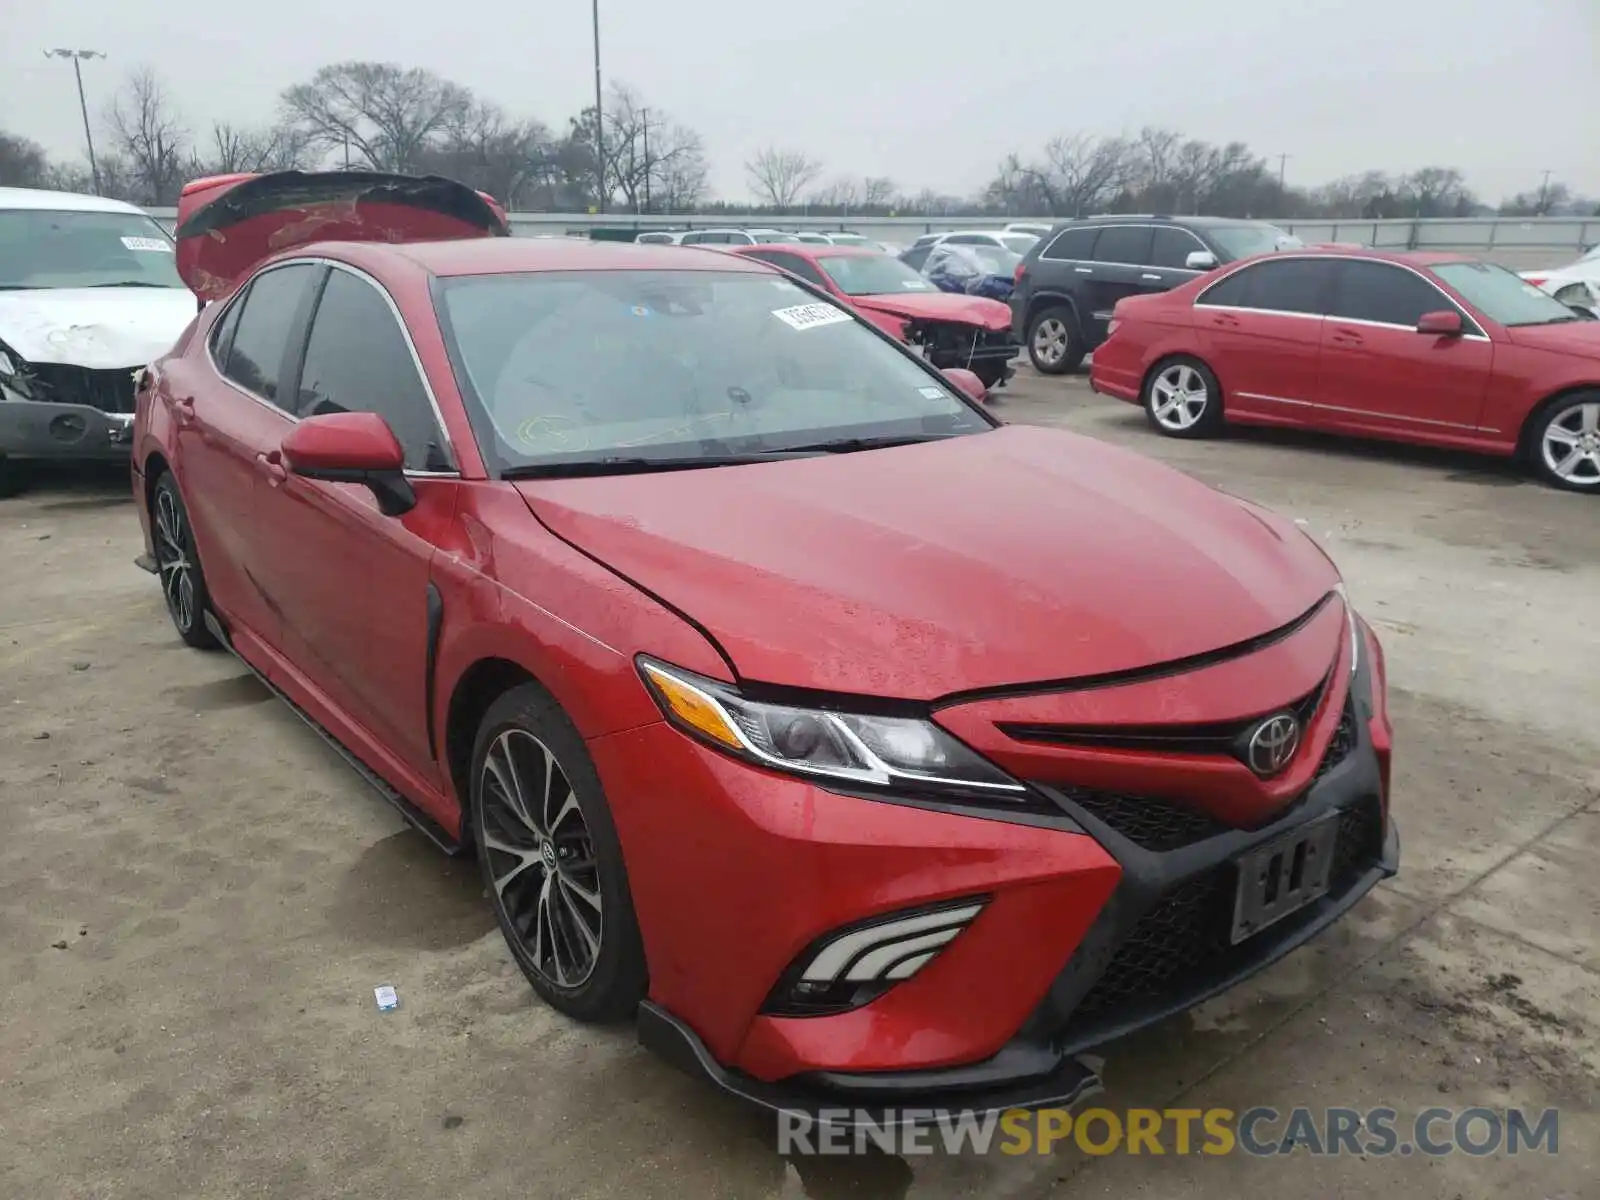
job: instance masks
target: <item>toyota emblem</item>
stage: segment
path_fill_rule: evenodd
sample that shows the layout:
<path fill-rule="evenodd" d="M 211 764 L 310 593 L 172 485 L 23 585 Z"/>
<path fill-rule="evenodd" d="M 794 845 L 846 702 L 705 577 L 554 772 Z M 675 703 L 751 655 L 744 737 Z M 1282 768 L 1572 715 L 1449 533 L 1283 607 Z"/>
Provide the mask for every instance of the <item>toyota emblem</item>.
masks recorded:
<path fill-rule="evenodd" d="M 1300 737 L 1299 724 L 1293 716 L 1286 712 L 1263 719 L 1250 733 L 1246 746 L 1246 763 L 1257 776 L 1267 777 L 1281 771 L 1290 761 L 1298 748 Z"/>

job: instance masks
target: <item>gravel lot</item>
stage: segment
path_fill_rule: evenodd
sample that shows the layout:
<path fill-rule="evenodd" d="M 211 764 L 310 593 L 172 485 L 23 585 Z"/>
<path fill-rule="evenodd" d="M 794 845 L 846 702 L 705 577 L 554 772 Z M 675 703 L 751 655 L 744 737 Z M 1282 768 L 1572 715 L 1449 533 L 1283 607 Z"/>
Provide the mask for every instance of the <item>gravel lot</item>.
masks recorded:
<path fill-rule="evenodd" d="M 1392 1106 L 1406 1119 L 1429 1106 L 1561 1108 L 1559 1155 L 1264 1159 L 1128 1156 L 779 1158 L 766 1124 L 644 1054 L 626 1031 L 576 1028 L 534 1000 L 495 933 L 472 865 L 440 859 L 232 660 L 184 650 L 169 627 L 153 580 L 132 566 L 139 535 L 123 472 L 59 476 L 0 508 L 0 761 L 0 1197 L 451 1197 L 892 1198 L 1097 1196 L 1356 1197 L 1397 1189 L 1409 1199 L 1469 1200 L 1490 1195 L 1593 1200 L 1600 1175 L 1600 553 L 1600 501 L 1545 490 L 1506 468 L 1459 456 L 1252 433 L 1198 445 L 1157 438 L 1135 409 L 1024 371 L 997 406 L 1012 420 L 1058 425 L 1136 448 L 1299 519 L 1331 550 L 1388 648 L 1396 732 L 1395 806 L 1403 837 L 1403 870 L 1332 933 L 1242 988 L 1106 1054 L 1107 1107 Z M 371 988 L 396 984 L 401 1010 L 376 1013 Z"/>

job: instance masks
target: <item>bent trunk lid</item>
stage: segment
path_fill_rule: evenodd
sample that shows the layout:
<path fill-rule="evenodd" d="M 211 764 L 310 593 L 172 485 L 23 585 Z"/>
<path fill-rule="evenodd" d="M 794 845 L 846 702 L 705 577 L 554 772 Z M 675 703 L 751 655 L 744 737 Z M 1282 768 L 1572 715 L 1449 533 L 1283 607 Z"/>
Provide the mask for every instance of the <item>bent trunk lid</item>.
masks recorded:
<path fill-rule="evenodd" d="M 318 241 L 378 241 L 392 243 L 510 235 L 504 211 L 490 197 L 456 181 L 436 176 L 414 177 L 367 171 L 309 172 L 289 171 L 262 175 L 240 174 L 196 179 L 185 186 L 180 197 L 175 234 L 178 272 L 194 293 L 208 302 L 224 295 L 267 256 Z"/>

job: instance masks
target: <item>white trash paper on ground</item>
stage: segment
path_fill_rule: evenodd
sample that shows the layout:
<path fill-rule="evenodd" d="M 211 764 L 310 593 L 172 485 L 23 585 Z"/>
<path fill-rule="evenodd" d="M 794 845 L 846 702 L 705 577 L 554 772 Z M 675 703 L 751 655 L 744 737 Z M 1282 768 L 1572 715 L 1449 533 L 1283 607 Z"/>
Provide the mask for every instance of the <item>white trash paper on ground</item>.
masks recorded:
<path fill-rule="evenodd" d="M 396 1010 L 399 1006 L 398 991 L 391 985 L 382 985 L 374 988 L 374 994 L 377 1007 L 380 1012 L 388 1012 Z"/>

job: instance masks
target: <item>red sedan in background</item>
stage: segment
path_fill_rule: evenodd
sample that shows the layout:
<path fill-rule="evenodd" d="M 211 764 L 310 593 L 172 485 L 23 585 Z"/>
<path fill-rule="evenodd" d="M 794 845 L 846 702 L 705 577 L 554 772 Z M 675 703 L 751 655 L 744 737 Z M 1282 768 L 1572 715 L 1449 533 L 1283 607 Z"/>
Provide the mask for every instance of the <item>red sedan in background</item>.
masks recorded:
<path fill-rule="evenodd" d="M 181 270 L 211 303 L 140 383 L 135 424 L 135 495 L 172 623 L 191 646 L 227 646 L 330 741 L 392 804 L 447 852 L 474 852 L 508 950 L 541 997 L 577 1019 L 636 1016 L 647 1043 L 728 1090 L 771 1109 L 1006 1108 L 1070 1103 L 1094 1081 L 1078 1053 L 1198 1002 L 1279 958 L 1338 919 L 1396 865 L 1384 658 L 1327 556 L 1291 522 L 1131 453 L 1061 431 L 1000 425 L 920 359 L 766 263 L 683 248 L 504 238 L 504 221 L 468 189 L 438 181 L 286 175 L 188 192 L 177 225 Z"/>
<path fill-rule="evenodd" d="M 862 247 L 799 245 L 736 247 L 731 252 L 773 264 L 827 292 L 894 338 L 920 349 L 931 364 L 941 369 L 970 369 L 987 389 L 999 385 L 1014 373 L 1009 364 L 1021 348 L 1012 339 L 1010 310 L 1005 303 L 988 298 L 943 292 L 905 263 L 878 251 Z"/>
<path fill-rule="evenodd" d="M 1098 392 L 1143 405 L 1157 430 L 1172 437 L 1212 434 L 1228 423 L 1298 427 L 1523 457 L 1550 483 L 1573 490 L 1600 492 L 1600 322 L 1587 320 L 1502 267 L 1455 255 L 1333 249 L 1283 252 L 1244 261 L 1162 294 L 1124 299 L 1115 306 L 1110 339 L 1093 354 L 1090 385 Z"/>

